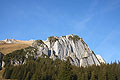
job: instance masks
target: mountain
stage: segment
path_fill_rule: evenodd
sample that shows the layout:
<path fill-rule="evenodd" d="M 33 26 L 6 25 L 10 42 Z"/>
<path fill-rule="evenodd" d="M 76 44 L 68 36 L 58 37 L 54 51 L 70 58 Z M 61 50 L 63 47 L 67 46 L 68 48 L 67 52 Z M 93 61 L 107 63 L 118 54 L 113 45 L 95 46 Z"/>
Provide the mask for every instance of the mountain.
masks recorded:
<path fill-rule="evenodd" d="M 16 43 L 17 41 L 14 39 L 8 39 L 7 37 L 7 39 L 0 41 L 0 44 L 12 43 Z"/>
<path fill-rule="evenodd" d="M 4 39 L 6 40 L 1 40 L 0 43 L 0 52 L 4 53 L 2 54 L 7 54 L 13 52 L 13 51 L 25 48 L 31 45 L 33 41 L 25 41 L 12 39 Z"/>
<path fill-rule="evenodd" d="M 71 34 L 71 35 L 64 36 L 58 37 L 54 36 L 48 37 L 49 38 L 45 41 L 39 40 L 35 40 L 30 47 L 24 49 L 18 50 L 6 55 L 4 58 L 5 63 L 7 64 L 9 62 L 14 65 L 24 64 L 28 58 L 33 57 L 35 59 L 39 58 L 40 57 L 44 57 L 42 56 L 52 58 L 53 60 L 57 59 L 64 60 L 69 60 L 72 65 L 78 66 L 82 66 L 84 67 L 89 66 L 94 64 L 96 65 L 100 65 L 101 63 L 99 59 L 97 58 L 95 54 L 88 46 L 84 41 L 83 39 L 76 35 Z"/>
<path fill-rule="evenodd" d="M 5 41 L 4 39 L 5 43 L 14 43 L 18 42 L 14 39 L 5 39 Z"/>
<path fill-rule="evenodd" d="M 100 65 L 100 62 L 93 51 L 92 51 L 84 41 L 83 39 L 76 35 L 71 34 L 73 35 L 62 36 L 59 38 L 55 36 L 53 36 L 49 37 L 46 41 L 34 41 L 32 45 L 30 46 L 37 48 L 38 50 L 37 52 L 37 56 L 42 56 L 40 55 L 45 54 L 47 55 L 54 60 L 55 59 L 57 58 L 63 60 L 67 60 L 69 57 L 69 59 L 71 63 L 72 64 L 78 66 L 82 66 L 86 67 L 84 66 L 94 65 L 92 64 Z"/>

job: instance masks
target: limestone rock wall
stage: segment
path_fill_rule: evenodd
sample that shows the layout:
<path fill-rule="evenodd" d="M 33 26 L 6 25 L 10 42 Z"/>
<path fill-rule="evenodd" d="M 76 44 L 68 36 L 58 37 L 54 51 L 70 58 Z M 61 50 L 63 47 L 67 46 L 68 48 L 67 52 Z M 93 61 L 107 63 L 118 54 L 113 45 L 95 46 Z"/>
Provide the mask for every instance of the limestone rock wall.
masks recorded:
<path fill-rule="evenodd" d="M 82 66 L 86 67 L 84 66 L 94 65 L 92 64 L 100 65 L 100 63 L 96 56 L 93 52 L 83 40 L 83 39 L 76 35 L 68 35 L 66 36 L 61 36 L 60 38 L 56 37 L 53 36 L 48 38 L 47 40 L 42 43 L 42 46 L 37 46 L 38 50 L 38 52 L 37 52 L 39 55 L 44 54 L 48 55 L 49 57 L 54 59 L 57 58 L 61 59 L 62 60 L 66 60 L 68 57 L 71 63 L 72 64 L 78 66 Z M 34 42 L 32 46 L 36 46 L 34 44 Z"/>

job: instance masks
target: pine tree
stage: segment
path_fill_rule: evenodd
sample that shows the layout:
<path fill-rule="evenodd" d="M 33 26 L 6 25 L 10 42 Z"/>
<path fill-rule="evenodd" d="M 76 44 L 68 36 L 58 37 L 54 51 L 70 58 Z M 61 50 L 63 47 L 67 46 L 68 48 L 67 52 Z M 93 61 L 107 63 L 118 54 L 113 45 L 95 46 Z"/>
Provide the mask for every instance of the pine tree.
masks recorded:
<path fill-rule="evenodd" d="M 58 77 L 59 80 L 73 80 L 73 74 L 71 65 L 68 59 L 66 62 L 61 65 L 61 67 Z"/>
<path fill-rule="evenodd" d="M 25 80 L 30 80 L 32 76 L 33 75 L 29 72 L 28 72 L 26 77 Z"/>
<path fill-rule="evenodd" d="M 95 80 L 95 72 L 93 70 L 91 77 L 91 79 L 89 80 Z"/>

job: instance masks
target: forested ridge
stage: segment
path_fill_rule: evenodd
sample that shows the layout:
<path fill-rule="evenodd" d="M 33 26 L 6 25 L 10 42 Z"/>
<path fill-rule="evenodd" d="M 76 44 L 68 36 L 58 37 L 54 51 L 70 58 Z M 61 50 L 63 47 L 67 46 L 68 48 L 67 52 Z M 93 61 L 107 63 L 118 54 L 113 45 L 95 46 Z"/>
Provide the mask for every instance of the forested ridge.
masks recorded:
<path fill-rule="evenodd" d="M 10 64 L 6 65 L 5 71 L 3 75 L 4 78 L 9 79 L 27 80 L 120 80 L 120 62 L 116 63 L 116 62 L 109 64 L 101 64 L 100 66 L 92 65 L 94 66 L 90 66 L 83 68 L 85 67 L 77 67 L 70 64 L 69 60 L 65 61 L 62 61 L 58 59 L 54 60 L 53 60 L 48 57 L 42 57 L 40 58 L 39 58 L 35 60 L 31 59 L 30 57 L 29 61 L 28 59 L 26 64 L 24 64 L 15 66 L 11 65 Z"/>
<path fill-rule="evenodd" d="M 120 80 L 120 62 L 115 62 L 110 64 L 92 65 L 93 66 L 80 67 L 72 65 L 71 65 L 70 61 L 70 57 L 67 58 L 66 61 L 58 59 L 53 60 L 48 56 L 44 54 L 43 54 L 39 57 L 37 57 L 30 55 L 27 57 L 24 56 L 29 53 L 30 54 L 35 54 L 37 50 L 38 49 L 31 47 L 29 47 L 27 48 L 15 51 L 6 55 L 3 58 L 4 63 L 5 61 L 5 70 L 3 74 L 3 78 L 8 79 L 26 80 Z M 19 64 L 18 62 L 19 60 Z"/>

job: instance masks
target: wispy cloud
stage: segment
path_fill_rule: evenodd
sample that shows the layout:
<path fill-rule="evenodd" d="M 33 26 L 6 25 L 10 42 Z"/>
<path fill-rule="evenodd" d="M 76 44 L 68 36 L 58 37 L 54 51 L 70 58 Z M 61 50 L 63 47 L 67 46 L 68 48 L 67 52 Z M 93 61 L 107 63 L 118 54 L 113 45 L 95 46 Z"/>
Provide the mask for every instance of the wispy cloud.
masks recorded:
<path fill-rule="evenodd" d="M 102 42 L 101 40 L 101 42 L 95 49 L 96 51 L 100 51 L 99 52 L 107 61 L 108 62 L 116 60 L 114 59 L 118 60 L 120 56 L 119 54 L 118 56 L 118 52 L 117 52 L 120 48 L 117 46 L 120 45 L 119 43 L 117 43 L 120 39 L 119 40 L 120 34 L 120 32 L 118 31 L 119 30 L 114 28 L 104 39 Z M 117 55 L 117 56 L 116 57 L 116 55 Z"/>
<path fill-rule="evenodd" d="M 92 22 L 92 20 L 95 15 L 94 11 L 95 12 L 96 5 L 97 6 L 99 1 L 97 0 L 92 0 L 91 5 L 90 3 L 89 8 L 87 12 L 84 16 L 85 16 L 83 19 L 79 20 L 74 23 L 73 22 L 74 30 L 77 31 L 82 31 L 89 26 L 88 25 L 88 24 L 91 20 Z"/>
<path fill-rule="evenodd" d="M 91 15 L 89 16 L 84 19 L 80 21 L 78 21 L 74 24 L 74 28 L 77 32 L 79 30 L 80 31 L 86 28 L 87 27 L 87 23 L 91 20 L 94 15 Z"/>
<path fill-rule="evenodd" d="M 120 0 L 111 0 L 106 2 L 108 3 L 107 4 L 103 4 L 102 8 L 96 13 L 96 15 L 99 14 L 103 14 L 114 10 L 115 9 L 119 8 L 120 6 Z"/>
<path fill-rule="evenodd" d="M 102 5 L 104 6 L 98 10 L 96 10 L 97 8 L 96 7 L 100 5 L 101 1 L 100 3 L 100 0 L 93 0 L 91 4 L 90 5 L 89 10 L 88 8 L 88 13 L 84 16 L 87 16 L 83 19 L 78 21 L 75 22 L 77 23 L 74 23 L 74 28 L 76 31 L 80 30 L 78 31 L 85 29 L 87 26 L 88 28 L 87 23 L 90 22 L 93 18 L 94 17 L 100 15 L 104 13 L 106 13 L 115 9 L 119 7 L 120 7 L 120 0 L 110 0 L 112 1 L 108 2 L 109 4 Z"/>
<path fill-rule="evenodd" d="M 89 14 L 95 14 L 93 13 L 99 2 L 99 0 L 92 0 L 92 2 L 89 7 L 89 12 L 88 10 Z"/>

